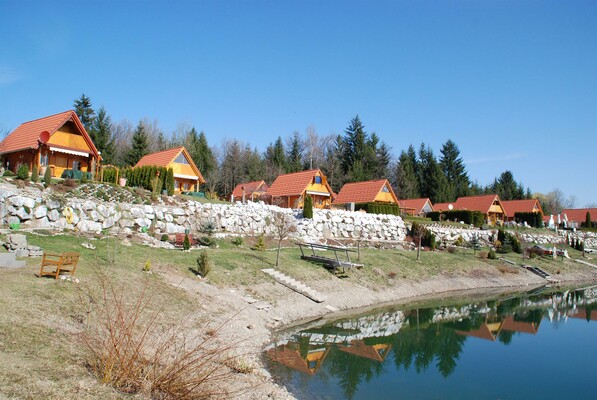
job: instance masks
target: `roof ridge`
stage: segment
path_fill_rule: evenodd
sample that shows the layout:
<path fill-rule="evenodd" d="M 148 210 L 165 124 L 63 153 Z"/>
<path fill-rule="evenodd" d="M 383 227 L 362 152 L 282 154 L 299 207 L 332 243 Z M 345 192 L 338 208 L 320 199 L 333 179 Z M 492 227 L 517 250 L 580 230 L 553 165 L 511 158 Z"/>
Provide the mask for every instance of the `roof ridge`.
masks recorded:
<path fill-rule="evenodd" d="M 42 117 L 28 121 L 22 123 L 19 125 L 22 125 L 37 121 L 50 118 L 61 114 L 70 113 L 74 113 L 75 111 L 71 109 L 72 110 L 68 110 L 50 115 Z"/>

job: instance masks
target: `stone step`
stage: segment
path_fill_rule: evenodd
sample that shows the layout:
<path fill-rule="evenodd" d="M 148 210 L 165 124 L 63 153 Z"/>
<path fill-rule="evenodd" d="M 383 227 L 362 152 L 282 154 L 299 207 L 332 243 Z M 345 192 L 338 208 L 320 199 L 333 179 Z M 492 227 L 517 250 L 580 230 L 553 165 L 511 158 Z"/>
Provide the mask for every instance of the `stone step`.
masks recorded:
<path fill-rule="evenodd" d="M 18 268 L 23 267 L 27 264 L 25 263 L 27 262 L 23 261 L 16 260 L 16 254 L 14 253 L 0 253 L 0 268 Z"/>
<path fill-rule="evenodd" d="M 275 280 L 280 283 L 318 303 L 325 301 L 326 297 L 318 292 L 311 288 L 307 285 L 296 280 L 276 270 L 271 268 L 267 269 L 262 269 L 262 271 L 270 276 Z"/>

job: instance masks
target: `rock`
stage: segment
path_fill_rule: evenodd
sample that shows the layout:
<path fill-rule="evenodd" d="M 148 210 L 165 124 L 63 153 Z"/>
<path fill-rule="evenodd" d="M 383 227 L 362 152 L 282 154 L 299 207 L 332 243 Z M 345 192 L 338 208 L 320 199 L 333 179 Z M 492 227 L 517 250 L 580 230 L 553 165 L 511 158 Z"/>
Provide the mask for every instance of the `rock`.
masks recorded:
<path fill-rule="evenodd" d="M 27 211 L 25 207 L 21 207 L 16 211 L 15 215 L 18 216 L 21 221 L 31 219 L 31 214 Z"/>
<path fill-rule="evenodd" d="M 76 225 L 80 232 L 101 232 L 102 228 L 102 224 L 101 223 L 89 220 L 82 220 Z"/>
<path fill-rule="evenodd" d="M 102 228 L 105 229 L 107 229 L 113 227 L 115 224 L 115 219 L 112 217 L 109 217 L 105 218 L 102 224 Z"/>
<path fill-rule="evenodd" d="M 96 248 L 95 246 L 89 243 L 86 242 L 81 244 L 82 246 L 88 249 L 95 250 Z"/>
<path fill-rule="evenodd" d="M 133 219 L 144 218 L 145 218 L 145 213 L 143 209 L 142 208 L 134 207 L 132 208 L 131 208 L 130 212 Z"/>
<path fill-rule="evenodd" d="M 46 202 L 47 207 L 51 210 L 54 210 L 60 208 L 60 204 L 58 201 L 51 199 L 47 199 Z"/>
<path fill-rule="evenodd" d="M 8 199 L 8 203 L 16 208 L 19 208 L 23 206 L 24 204 L 24 198 L 20 196 L 13 196 L 9 198 Z"/>
<path fill-rule="evenodd" d="M 60 213 L 55 209 L 52 209 L 48 214 L 47 216 L 49 220 L 53 222 L 57 221 L 60 217 Z"/>
<path fill-rule="evenodd" d="M 42 205 L 43 206 L 37 206 L 39 207 L 35 208 L 34 213 L 35 218 L 40 219 L 38 218 L 46 217 L 47 215 L 47 207 Z"/>
<path fill-rule="evenodd" d="M 175 216 L 184 216 L 186 215 L 185 211 L 181 208 L 174 208 L 171 210 L 171 214 Z"/>

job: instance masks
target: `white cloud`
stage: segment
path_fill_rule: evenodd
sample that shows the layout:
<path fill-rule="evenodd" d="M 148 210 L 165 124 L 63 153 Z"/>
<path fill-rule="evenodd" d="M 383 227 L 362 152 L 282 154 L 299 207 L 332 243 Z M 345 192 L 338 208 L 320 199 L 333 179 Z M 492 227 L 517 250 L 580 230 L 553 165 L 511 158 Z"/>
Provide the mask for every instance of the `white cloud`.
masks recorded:
<path fill-rule="evenodd" d="M 0 85 L 7 85 L 15 82 L 19 80 L 21 77 L 17 70 L 11 67 L 3 65 L 0 65 Z"/>
<path fill-rule="evenodd" d="M 478 164 L 483 163 L 503 161 L 523 158 L 527 156 L 527 153 L 512 153 L 510 154 L 499 154 L 494 156 L 490 156 L 469 160 L 465 160 L 465 164 Z"/>

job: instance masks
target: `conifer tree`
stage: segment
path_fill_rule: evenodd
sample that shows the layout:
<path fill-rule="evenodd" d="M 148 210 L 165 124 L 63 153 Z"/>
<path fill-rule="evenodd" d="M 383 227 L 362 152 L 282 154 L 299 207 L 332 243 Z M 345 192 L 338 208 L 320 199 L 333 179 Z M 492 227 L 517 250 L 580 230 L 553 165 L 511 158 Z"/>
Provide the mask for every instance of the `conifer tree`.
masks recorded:
<path fill-rule="evenodd" d="M 298 172 L 302 170 L 303 162 L 303 146 L 299 131 L 294 131 L 288 143 L 288 148 L 286 156 L 287 162 L 287 167 L 286 172 L 290 173 L 294 172 Z"/>
<path fill-rule="evenodd" d="M 460 156 L 460 152 L 457 145 L 452 140 L 448 140 L 441 148 L 440 166 L 447 180 L 448 185 L 447 188 L 447 201 L 454 201 L 459 197 L 467 196 L 469 193 L 470 181 L 463 160 Z"/>
<path fill-rule="evenodd" d="M 149 146 L 148 141 L 148 137 L 143 124 L 140 121 L 132 137 L 131 142 L 132 140 L 131 148 L 126 155 L 126 164 L 133 166 L 144 156 L 148 154 L 148 150 Z"/>
<path fill-rule="evenodd" d="M 98 111 L 97 116 L 93 121 L 88 133 L 97 149 L 100 153 L 104 164 L 112 164 L 114 161 L 115 148 L 111 130 L 112 128 L 111 123 L 111 119 L 108 115 L 103 105 Z"/>
<path fill-rule="evenodd" d="M 95 111 L 93 110 L 91 100 L 83 93 L 79 98 L 75 100 L 73 105 L 75 109 L 75 112 L 79 118 L 86 130 L 89 131 L 95 118 Z"/>
<path fill-rule="evenodd" d="M 394 186 L 396 189 L 396 195 L 401 199 L 421 198 L 419 190 L 417 175 L 415 171 L 417 160 L 412 158 L 407 152 L 402 151 L 395 168 L 395 175 Z M 411 145 L 408 150 L 414 152 L 412 145 Z"/>
<path fill-rule="evenodd" d="M 217 162 L 213 152 L 211 148 L 209 147 L 206 135 L 203 131 L 201 131 L 198 139 L 197 148 L 199 156 L 196 164 L 201 172 L 207 175 L 212 171 L 214 171 L 217 167 Z"/>

